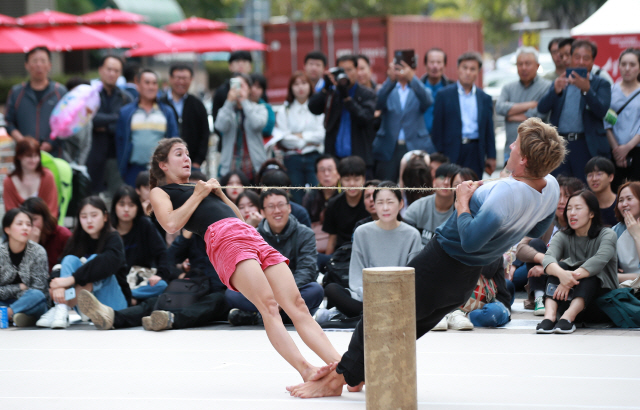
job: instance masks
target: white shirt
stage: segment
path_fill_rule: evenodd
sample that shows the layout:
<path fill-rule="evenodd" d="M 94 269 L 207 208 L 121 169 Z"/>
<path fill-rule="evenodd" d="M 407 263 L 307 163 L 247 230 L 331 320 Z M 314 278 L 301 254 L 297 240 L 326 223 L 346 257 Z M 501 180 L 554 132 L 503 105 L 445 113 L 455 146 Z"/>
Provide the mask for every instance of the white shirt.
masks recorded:
<path fill-rule="evenodd" d="M 408 83 L 403 87 L 399 82 L 397 82 L 395 87 L 398 93 L 400 101 L 401 109 L 404 110 L 409 93 L 411 90 Z M 405 140 L 405 136 L 404 131 L 405 130 L 401 129 L 398 135 L 398 140 L 401 141 Z"/>
<path fill-rule="evenodd" d="M 313 152 L 324 153 L 324 147 L 325 132 L 324 123 L 324 114 L 319 115 L 315 115 L 310 112 L 308 108 L 308 100 L 302 105 L 295 99 L 292 104 L 285 104 L 285 107 L 278 112 L 276 116 L 276 123 L 273 132 L 274 139 L 278 139 L 283 147 L 288 150 L 285 155 L 299 154 L 305 154 Z M 302 133 L 302 139 L 293 134 Z"/>

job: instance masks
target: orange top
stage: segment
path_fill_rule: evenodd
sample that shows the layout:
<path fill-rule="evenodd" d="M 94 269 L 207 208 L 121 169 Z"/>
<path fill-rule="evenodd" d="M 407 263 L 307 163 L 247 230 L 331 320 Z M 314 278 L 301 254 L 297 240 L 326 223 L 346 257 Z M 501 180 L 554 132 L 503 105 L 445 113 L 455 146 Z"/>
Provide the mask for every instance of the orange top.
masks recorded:
<path fill-rule="evenodd" d="M 58 195 L 54 177 L 50 170 L 43 168 L 44 173 L 41 180 L 38 192 L 38 196 L 44 200 L 53 216 L 57 219 L 59 214 L 58 203 Z M 11 177 L 7 176 L 4 180 L 3 185 L 3 198 L 6 211 L 21 206 L 25 201 L 18 192 Z"/>

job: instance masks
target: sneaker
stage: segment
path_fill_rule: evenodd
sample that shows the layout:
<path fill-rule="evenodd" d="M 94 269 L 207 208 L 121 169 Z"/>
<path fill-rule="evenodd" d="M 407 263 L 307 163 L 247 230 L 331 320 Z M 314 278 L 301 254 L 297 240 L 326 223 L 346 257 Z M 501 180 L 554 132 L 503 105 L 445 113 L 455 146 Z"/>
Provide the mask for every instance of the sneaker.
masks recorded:
<path fill-rule="evenodd" d="M 234 326 L 258 325 L 258 312 L 253 312 L 245 311 L 235 308 L 229 312 L 228 319 L 229 323 Z"/>
<path fill-rule="evenodd" d="M 67 305 L 63 304 L 59 304 L 54 308 L 56 309 L 53 320 L 51 324 L 51 329 L 64 329 L 69 327 L 69 309 Z"/>
<path fill-rule="evenodd" d="M 37 318 L 33 316 L 27 315 L 23 313 L 17 313 L 13 315 L 13 321 L 15 326 L 18 327 L 30 327 L 35 325 L 37 321 Z"/>
<path fill-rule="evenodd" d="M 442 318 L 435 327 L 430 330 L 434 331 L 445 331 L 448 329 L 448 325 L 447 316 L 446 316 Z"/>
<path fill-rule="evenodd" d="M 153 330 L 152 325 L 151 317 L 150 316 L 146 316 L 142 318 L 142 325 L 144 329 L 144 330 L 151 331 Z"/>
<path fill-rule="evenodd" d="M 97 329 L 104 330 L 113 329 L 114 313 L 112 308 L 101 303 L 98 300 L 91 292 L 83 289 L 78 293 L 78 309 L 87 316 L 93 323 Z"/>
<path fill-rule="evenodd" d="M 56 309 L 57 305 L 48 310 L 45 314 L 44 313 L 36 323 L 36 326 L 41 327 L 47 328 L 51 328 L 52 323 L 56 312 Z"/>
<path fill-rule="evenodd" d="M 317 323 L 321 324 L 326 322 L 330 320 L 340 313 L 338 309 L 334 307 L 330 309 L 320 308 L 315 313 L 314 317 Z"/>
<path fill-rule="evenodd" d="M 535 299 L 534 315 L 537 316 L 543 316 L 545 315 L 545 311 L 544 298 L 541 296 Z"/>
<path fill-rule="evenodd" d="M 456 310 L 447 315 L 447 322 L 448 328 L 455 330 L 473 330 L 474 327 L 471 321 L 469 320 L 464 312 L 460 310 Z"/>
<path fill-rule="evenodd" d="M 539 334 L 549 334 L 554 333 L 554 328 L 556 324 L 556 322 L 554 322 L 548 319 L 545 319 L 537 325 L 536 329 L 536 333 Z"/>
<path fill-rule="evenodd" d="M 355 329 L 357 324 L 362 318 L 362 316 L 348 317 L 341 313 L 339 313 L 330 320 L 321 324 L 320 323 L 321 328 L 326 329 Z"/>
<path fill-rule="evenodd" d="M 569 321 L 564 319 L 560 319 L 557 323 L 553 329 L 553 333 L 562 334 L 567 334 L 575 332 L 576 328 L 575 324 Z"/>
<path fill-rule="evenodd" d="M 171 329 L 174 319 L 174 314 L 170 312 L 166 311 L 153 311 L 150 316 L 151 324 L 151 330 L 156 331 L 166 330 Z"/>

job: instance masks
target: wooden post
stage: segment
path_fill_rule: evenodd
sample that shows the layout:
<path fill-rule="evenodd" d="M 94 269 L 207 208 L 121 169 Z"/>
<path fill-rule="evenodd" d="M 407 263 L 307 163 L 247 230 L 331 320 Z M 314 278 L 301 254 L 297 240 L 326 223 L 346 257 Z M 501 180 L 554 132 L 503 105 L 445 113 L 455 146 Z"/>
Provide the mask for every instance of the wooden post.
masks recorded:
<path fill-rule="evenodd" d="M 363 268 L 364 304 L 364 329 L 366 410 L 417 410 L 416 340 L 415 299 L 415 268 L 397 267 Z"/>

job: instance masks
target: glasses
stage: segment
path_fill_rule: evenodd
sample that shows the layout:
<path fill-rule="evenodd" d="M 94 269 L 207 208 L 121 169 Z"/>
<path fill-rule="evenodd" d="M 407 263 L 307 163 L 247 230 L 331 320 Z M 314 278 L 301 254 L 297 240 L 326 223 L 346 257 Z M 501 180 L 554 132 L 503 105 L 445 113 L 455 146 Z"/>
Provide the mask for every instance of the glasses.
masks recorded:
<path fill-rule="evenodd" d="M 604 176 L 604 172 L 600 171 L 596 172 L 594 172 L 587 174 L 587 179 L 599 179 L 603 177 Z"/>
<path fill-rule="evenodd" d="M 274 212 L 276 208 L 281 211 L 282 211 L 286 210 L 289 205 L 288 203 L 284 202 L 283 202 L 275 205 L 271 204 L 264 207 L 265 210 L 270 213 Z"/>

